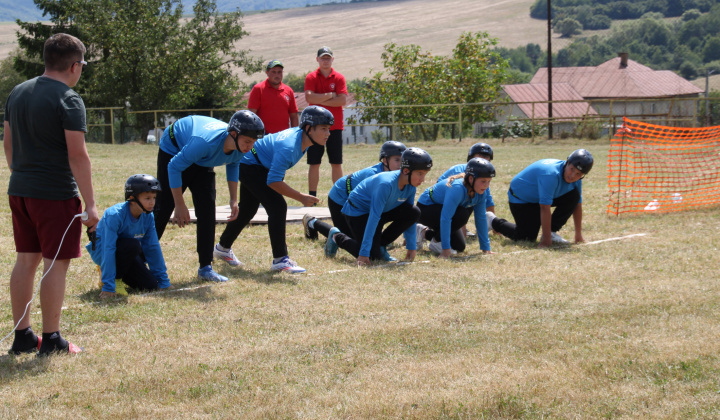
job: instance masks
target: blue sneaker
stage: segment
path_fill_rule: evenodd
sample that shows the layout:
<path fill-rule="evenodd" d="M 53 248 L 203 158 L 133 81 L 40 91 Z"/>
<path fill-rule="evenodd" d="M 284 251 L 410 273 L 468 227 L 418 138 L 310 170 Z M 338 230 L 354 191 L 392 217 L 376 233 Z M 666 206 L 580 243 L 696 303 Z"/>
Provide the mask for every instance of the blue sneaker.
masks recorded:
<path fill-rule="evenodd" d="M 395 262 L 398 260 L 397 259 L 391 256 L 388 252 L 386 246 L 381 246 L 380 249 L 381 255 L 383 260 L 387 262 Z"/>
<path fill-rule="evenodd" d="M 307 270 L 297 265 L 297 263 L 289 258 L 289 256 L 285 256 L 278 262 L 271 265 L 271 270 L 277 272 L 285 272 L 293 274 L 305 273 Z"/>
<path fill-rule="evenodd" d="M 325 253 L 326 257 L 332 258 L 336 256 L 338 248 L 338 246 L 333 237 L 333 236 L 341 231 L 336 227 L 332 227 L 328 235 L 328 238 L 325 245 Z"/>
<path fill-rule="evenodd" d="M 198 270 L 198 279 L 203 281 L 222 282 L 227 282 L 228 278 L 217 273 L 213 270 L 211 265 L 203 267 Z"/>

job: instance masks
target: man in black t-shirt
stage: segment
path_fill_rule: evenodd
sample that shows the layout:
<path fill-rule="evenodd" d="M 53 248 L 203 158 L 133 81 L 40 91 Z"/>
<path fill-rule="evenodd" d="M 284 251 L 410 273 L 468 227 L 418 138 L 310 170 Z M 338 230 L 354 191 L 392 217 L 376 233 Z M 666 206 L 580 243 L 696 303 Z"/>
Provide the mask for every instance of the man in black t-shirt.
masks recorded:
<path fill-rule="evenodd" d="M 81 349 L 63 338 L 59 330 L 60 318 L 65 291 L 66 275 L 71 259 L 80 257 L 81 223 L 75 220 L 84 209 L 78 195 L 82 197 L 87 218 L 81 222 L 93 231 L 98 220 L 91 177 L 91 163 L 86 149 L 84 134 L 87 130 L 84 102 L 72 89 L 77 83 L 86 64 L 84 60 L 85 46 L 78 38 L 61 33 L 52 36 L 45 42 L 43 54 L 45 69 L 43 75 L 17 85 L 8 97 L 5 108 L 4 133 L 4 150 L 11 173 L 8 191 L 17 256 L 10 282 L 10 291 L 15 333 L 15 337 L 10 353 L 17 354 L 38 351 L 42 357 L 53 353 L 79 353 Z M 30 326 L 30 310 L 28 302 L 33 298 L 33 286 L 35 273 L 42 260 L 45 273 L 39 286 L 43 326 L 42 338 L 36 336 Z"/>

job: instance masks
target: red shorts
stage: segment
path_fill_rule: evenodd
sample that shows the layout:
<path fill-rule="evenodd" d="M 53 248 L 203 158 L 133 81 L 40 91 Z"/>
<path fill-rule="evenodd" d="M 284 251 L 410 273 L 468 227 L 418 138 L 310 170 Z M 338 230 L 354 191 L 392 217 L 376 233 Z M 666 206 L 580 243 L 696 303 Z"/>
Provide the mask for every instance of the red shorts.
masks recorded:
<path fill-rule="evenodd" d="M 82 226 L 80 217 L 73 219 L 74 215 L 82 213 L 81 200 L 77 197 L 66 200 L 47 200 L 9 195 L 9 200 L 12 217 L 14 238 L 17 253 L 41 253 L 43 258 L 53 259 L 57 255 L 58 261 L 81 257 L 81 242 Z M 68 228 L 72 220 L 72 225 Z"/>

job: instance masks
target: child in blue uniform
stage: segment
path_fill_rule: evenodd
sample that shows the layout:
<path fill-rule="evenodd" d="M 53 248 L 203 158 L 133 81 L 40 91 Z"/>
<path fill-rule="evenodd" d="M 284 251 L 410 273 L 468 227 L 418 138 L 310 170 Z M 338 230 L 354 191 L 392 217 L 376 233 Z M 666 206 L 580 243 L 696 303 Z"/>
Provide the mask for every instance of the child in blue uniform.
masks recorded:
<path fill-rule="evenodd" d="M 328 198 L 328 206 L 333 224 L 336 227 L 342 232 L 349 232 L 350 230 L 342 213 L 342 208 L 346 202 L 349 194 L 360 182 L 369 177 L 385 171 L 393 171 L 401 169 L 401 154 L 407 149 L 403 143 L 395 141 L 387 141 L 381 147 L 379 158 L 380 163 L 374 165 L 344 176 L 338 179 L 330 190 Z M 320 221 L 308 214 L 303 217 L 303 224 L 306 238 L 311 239 L 318 239 L 318 232 L 327 237 L 332 227 L 327 223 Z"/>
<path fill-rule="evenodd" d="M 85 246 L 92 259 L 101 269 L 102 290 L 99 298 L 107 298 L 116 296 L 115 280 L 119 279 L 132 288 L 140 290 L 152 290 L 169 288 L 170 284 L 163 256 L 157 236 L 152 211 L 155 204 L 157 195 L 161 190 L 159 181 L 150 175 L 138 174 L 130 177 L 125 184 L 125 202 L 114 205 L 105 211 L 97 227 L 95 241 Z"/>
<path fill-rule="evenodd" d="M 474 213 L 476 226 L 481 250 L 485 253 L 490 253 L 490 247 L 486 217 L 486 205 L 490 182 L 495 175 L 495 169 L 489 161 L 481 158 L 473 158 L 466 164 L 465 172 L 440 181 L 433 186 L 425 190 L 418 200 L 418 206 L 421 210 L 420 223 L 417 224 L 417 240 L 420 245 L 425 238 L 431 240 L 429 249 L 443 258 L 449 257 L 453 251 L 458 252 L 464 251 L 466 246 L 465 238 L 461 228 L 467 224 L 471 213 Z"/>
<path fill-rule="evenodd" d="M 467 162 L 474 158 L 482 158 L 491 162 L 494 157 L 493 149 L 486 143 L 476 143 L 468 150 Z M 453 166 L 446 171 L 438 178 L 438 182 L 445 180 L 454 175 L 465 174 L 467 163 L 463 164 L 458 164 Z M 494 213 L 495 209 L 495 204 L 489 188 L 486 191 L 486 210 Z"/>
<path fill-rule="evenodd" d="M 512 179 L 508 193 L 509 206 L 516 224 L 511 223 L 506 220 L 489 215 L 494 230 L 515 241 L 521 240 L 535 241 L 540 230 L 542 234 L 539 247 L 548 247 L 553 243 L 570 244 L 557 233 L 566 223 L 572 215 L 575 227 L 575 243 L 585 242 L 582 235 L 582 179 L 592 168 L 594 161 L 592 156 L 586 149 L 578 149 L 571 153 L 567 160 L 545 159 L 532 163 Z M 550 207 L 556 207 L 553 212 Z"/>
<path fill-rule="evenodd" d="M 420 210 L 414 203 L 416 188 L 421 185 L 432 166 L 432 159 L 428 153 L 421 149 L 412 147 L 405 150 L 401 156 L 401 170 L 380 173 L 364 180 L 352 190 L 342 210 L 351 232 L 341 232 L 336 228 L 331 229 L 326 243 L 325 252 L 327 257 L 334 257 L 339 246 L 357 258 L 357 265 L 362 266 L 371 264 L 371 260 L 390 260 L 385 247 L 404 233 L 406 241 L 406 261 L 413 261 L 416 254 L 416 231 L 415 224 L 420 216 Z M 382 229 L 387 223 L 391 223 L 386 229 Z"/>
<path fill-rule="evenodd" d="M 237 198 L 239 163 L 245 153 L 251 149 L 256 140 L 264 136 L 264 125 L 258 116 L 251 112 L 245 110 L 236 112 L 228 123 L 213 118 L 202 116 L 190 116 L 179 119 L 165 129 L 159 144 L 157 177 L 165 194 L 161 195 L 154 213 L 158 238 L 162 238 L 164 231 L 172 213 L 175 211 L 174 221 L 182 228 L 190 222 L 190 214 L 183 198 L 184 190 L 189 188 L 192 194 L 197 222 L 197 250 L 199 261 L 198 278 L 205 281 L 226 282 L 228 278 L 215 272 L 211 264 L 214 256 L 223 259 L 231 265 L 237 266 L 241 264 L 231 252 L 219 253 L 214 251 L 216 216 L 215 166 L 226 165 L 226 176 L 229 190 L 231 214 L 228 220 L 234 220 L 238 214 L 238 202 Z"/>
<path fill-rule="evenodd" d="M 294 273 L 303 273 L 307 271 L 289 258 L 285 237 L 286 229 L 287 204 L 283 196 L 297 200 L 307 207 L 311 206 L 319 201 L 317 197 L 297 191 L 284 182 L 285 173 L 299 161 L 311 145 L 324 145 L 328 139 L 334 119 L 330 111 L 318 106 L 309 106 L 302 112 L 300 126 L 268 135 L 257 142 L 251 153 L 247 153 L 240 165 L 240 210 L 237 219 L 228 223 L 215 250 L 229 251 L 242 230 L 248 225 L 262 204 L 268 215 L 268 228 L 273 256 L 271 271 Z"/>

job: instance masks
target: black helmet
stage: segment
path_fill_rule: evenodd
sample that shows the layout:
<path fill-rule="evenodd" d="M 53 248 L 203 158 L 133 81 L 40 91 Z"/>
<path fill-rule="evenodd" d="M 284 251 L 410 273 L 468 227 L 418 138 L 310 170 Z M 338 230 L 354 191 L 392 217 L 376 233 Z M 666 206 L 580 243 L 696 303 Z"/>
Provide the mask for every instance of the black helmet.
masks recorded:
<path fill-rule="evenodd" d="M 394 156 L 401 156 L 403 152 L 407 149 L 403 143 L 396 141 L 386 141 L 381 147 L 379 156 L 379 160 L 382 160 L 384 158 L 388 158 Z"/>
<path fill-rule="evenodd" d="M 492 160 L 494 155 L 491 146 L 485 143 L 475 143 L 469 150 L 467 159 L 468 163 L 474 156 L 474 155 L 479 154 L 488 155 L 490 161 Z"/>
<path fill-rule="evenodd" d="M 304 109 L 301 116 L 300 128 L 304 130 L 307 127 L 311 127 L 319 125 L 334 125 L 334 117 L 330 111 L 322 107 L 313 105 Z"/>
<path fill-rule="evenodd" d="M 480 178 L 496 177 L 496 172 L 494 167 L 488 160 L 481 158 L 473 158 L 467 162 L 465 173 L 465 177 L 471 176 L 475 179 Z"/>
<path fill-rule="evenodd" d="M 583 149 L 577 149 L 568 156 L 566 163 L 570 163 L 585 175 L 589 173 L 593 166 L 594 160 L 592 155 L 587 150 Z"/>
<path fill-rule="evenodd" d="M 236 132 L 240 135 L 246 136 L 255 139 L 261 139 L 265 134 L 265 129 L 262 120 L 254 113 L 248 110 L 242 110 L 236 112 L 229 121 L 227 131 L 230 132 Z"/>
<path fill-rule="evenodd" d="M 148 192 L 153 191 L 159 194 L 161 191 L 161 187 L 159 181 L 153 176 L 145 174 L 136 174 L 129 177 L 125 184 L 125 201 L 132 201 L 138 204 L 145 213 L 152 213 L 153 209 L 146 209 L 138 199 L 138 195 L 144 192 Z"/>
<path fill-rule="evenodd" d="M 145 174 L 135 174 L 128 178 L 125 184 L 125 198 L 126 202 L 131 196 L 137 198 L 140 193 L 151 191 L 161 192 L 161 187 L 159 181 L 153 176 Z"/>
<path fill-rule="evenodd" d="M 432 159 L 429 153 L 420 148 L 415 147 L 411 147 L 403 151 L 401 157 L 401 168 L 409 168 L 411 172 L 415 170 L 430 170 L 433 165 Z"/>

